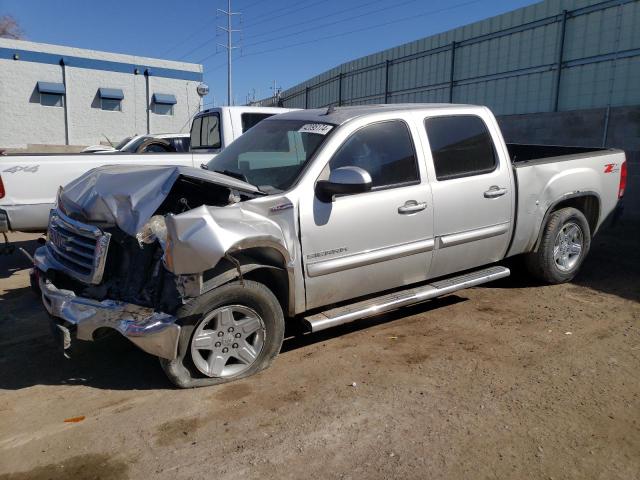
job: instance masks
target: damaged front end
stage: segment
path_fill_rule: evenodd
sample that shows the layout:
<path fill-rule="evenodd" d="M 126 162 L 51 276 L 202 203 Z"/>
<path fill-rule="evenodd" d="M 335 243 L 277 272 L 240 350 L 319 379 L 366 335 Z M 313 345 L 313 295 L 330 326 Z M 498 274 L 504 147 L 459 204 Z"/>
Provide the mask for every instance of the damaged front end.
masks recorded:
<path fill-rule="evenodd" d="M 180 328 L 176 323 L 176 311 L 191 297 L 197 296 L 203 291 L 204 272 L 212 269 L 232 252 L 255 244 L 272 245 L 288 260 L 282 232 L 274 221 L 242 208 L 242 202 L 262 195 L 258 189 L 244 182 L 211 172 L 185 167 L 112 166 L 94 169 L 70 184 L 59 194 L 57 209 L 51 212 L 47 243 L 35 252 L 34 261 L 45 306 L 67 339 L 71 336 L 84 340 L 92 340 L 102 328 L 118 331 L 145 351 L 162 358 L 176 358 Z"/>

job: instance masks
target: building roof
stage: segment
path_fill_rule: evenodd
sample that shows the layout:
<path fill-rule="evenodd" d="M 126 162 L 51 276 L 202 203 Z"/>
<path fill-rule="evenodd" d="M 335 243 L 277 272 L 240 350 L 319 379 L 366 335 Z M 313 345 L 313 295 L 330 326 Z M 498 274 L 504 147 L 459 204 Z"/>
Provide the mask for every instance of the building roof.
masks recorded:
<path fill-rule="evenodd" d="M 199 64 L 108 52 L 19 40 L 0 38 L 0 60 L 7 60 L 18 65 L 23 62 L 27 62 L 57 65 L 63 64 L 69 67 L 110 71 L 135 74 L 146 74 L 161 77 L 198 81 L 202 81 L 203 66 Z"/>

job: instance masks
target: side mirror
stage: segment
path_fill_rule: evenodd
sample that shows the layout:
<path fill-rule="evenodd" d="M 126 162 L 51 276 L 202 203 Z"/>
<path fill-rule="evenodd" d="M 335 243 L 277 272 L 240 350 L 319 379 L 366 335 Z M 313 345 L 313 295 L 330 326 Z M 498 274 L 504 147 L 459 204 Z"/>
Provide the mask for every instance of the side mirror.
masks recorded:
<path fill-rule="evenodd" d="M 336 168 L 331 172 L 328 180 L 320 180 L 316 183 L 315 192 L 318 199 L 325 203 L 332 202 L 335 195 L 346 195 L 366 192 L 371 190 L 372 184 L 372 180 L 370 174 L 365 170 L 359 167 L 351 166 Z"/>

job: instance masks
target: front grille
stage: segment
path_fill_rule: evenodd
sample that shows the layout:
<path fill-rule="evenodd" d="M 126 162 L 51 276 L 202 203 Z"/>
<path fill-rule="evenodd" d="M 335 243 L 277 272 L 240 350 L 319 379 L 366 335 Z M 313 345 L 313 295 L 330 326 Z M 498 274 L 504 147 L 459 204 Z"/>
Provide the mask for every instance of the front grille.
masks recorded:
<path fill-rule="evenodd" d="M 101 282 L 111 234 L 102 232 L 98 227 L 78 222 L 66 216 L 58 210 L 53 210 L 50 217 L 47 243 L 47 247 L 51 255 L 60 265 L 69 276 L 88 284 L 97 284 Z"/>

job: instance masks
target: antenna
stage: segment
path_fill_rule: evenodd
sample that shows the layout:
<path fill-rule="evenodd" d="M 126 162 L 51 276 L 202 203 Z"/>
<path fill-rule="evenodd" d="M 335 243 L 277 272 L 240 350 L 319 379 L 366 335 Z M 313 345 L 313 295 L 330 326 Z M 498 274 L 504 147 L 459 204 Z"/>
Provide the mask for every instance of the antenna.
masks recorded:
<path fill-rule="evenodd" d="M 232 50 L 239 47 L 232 45 L 232 37 L 234 32 L 240 32 L 240 29 L 232 29 L 232 19 L 233 15 L 239 15 L 241 12 L 232 12 L 231 0 L 227 0 L 227 10 L 217 9 L 217 11 L 227 16 L 227 24 L 226 28 L 221 26 L 216 26 L 221 30 L 225 31 L 227 35 L 227 44 L 217 44 L 227 50 L 227 75 L 228 79 L 227 92 L 227 101 L 228 105 L 232 105 Z"/>

